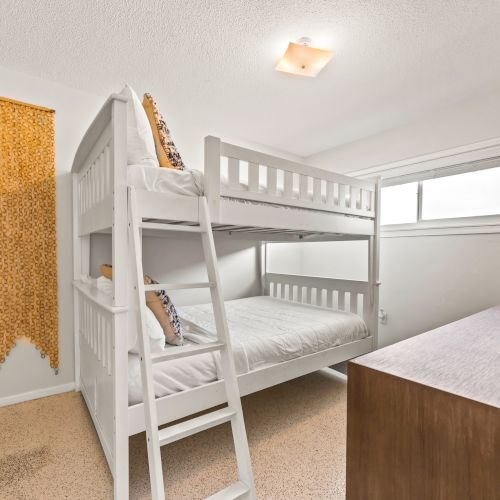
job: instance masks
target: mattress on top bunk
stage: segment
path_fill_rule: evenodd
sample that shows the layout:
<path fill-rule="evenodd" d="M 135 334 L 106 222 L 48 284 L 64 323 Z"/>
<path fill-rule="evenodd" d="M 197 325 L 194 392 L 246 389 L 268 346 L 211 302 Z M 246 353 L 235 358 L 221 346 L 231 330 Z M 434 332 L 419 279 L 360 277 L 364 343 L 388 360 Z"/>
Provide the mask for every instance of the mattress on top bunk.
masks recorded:
<path fill-rule="evenodd" d="M 225 303 L 235 362 L 238 375 L 361 339 L 368 337 L 368 331 L 363 319 L 354 314 L 263 296 L 259 296 L 229 301 Z M 160 397 L 215 381 L 220 377 L 219 353 L 203 353 L 195 356 L 153 364 L 154 387 L 156 396 Z M 215 328 L 211 303 L 177 308 L 186 333 L 185 338 L 194 343 L 203 343 L 215 340 Z M 137 355 L 129 354 L 129 403 L 134 404 L 142 401 L 142 395 L 139 360 Z"/>
<path fill-rule="evenodd" d="M 170 195 L 195 196 L 202 196 L 204 193 L 204 175 L 202 171 L 188 169 L 182 170 L 178 170 L 170 168 L 162 168 L 140 165 L 130 165 L 128 168 L 128 184 L 138 189 L 163 193 Z M 238 189 L 243 192 L 248 191 L 248 183 L 242 178 Z M 222 185 L 228 186 L 227 176 L 222 173 L 221 178 Z M 266 193 L 267 189 L 262 182 L 259 186 L 259 193 Z M 297 188 L 293 190 L 292 196 L 299 200 L 299 190 Z M 310 189 L 307 195 L 308 199 L 312 201 L 313 197 L 313 193 Z M 277 195 L 279 196 L 283 194 L 283 189 L 278 186 Z M 268 205 L 270 203 L 256 202 L 252 201 L 251 203 L 264 204 Z M 227 198 L 232 200 L 246 202 L 246 201 L 233 198 Z M 326 196 L 323 194 L 323 201 L 326 201 Z"/>

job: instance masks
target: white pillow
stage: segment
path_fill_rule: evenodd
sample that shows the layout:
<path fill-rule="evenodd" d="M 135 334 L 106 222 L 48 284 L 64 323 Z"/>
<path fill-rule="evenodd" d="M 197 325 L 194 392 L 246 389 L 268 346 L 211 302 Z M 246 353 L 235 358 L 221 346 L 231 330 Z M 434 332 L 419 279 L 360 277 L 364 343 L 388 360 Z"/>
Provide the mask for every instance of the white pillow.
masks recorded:
<path fill-rule="evenodd" d="M 128 99 L 127 108 L 127 161 L 128 165 L 138 164 L 146 166 L 159 167 L 159 164 L 156 153 L 152 129 L 143 106 L 137 95 L 130 86 L 126 85 L 119 95 Z"/>
<path fill-rule="evenodd" d="M 146 306 L 146 315 L 145 320 L 146 331 L 148 335 L 150 343 L 150 353 L 161 352 L 165 350 L 165 337 L 163 329 L 152 311 Z M 113 289 L 112 280 L 102 276 L 97 279 L 97 287 L 104 292 L 108 294 L 113 294 Z M 129 349 L 129 353 L 139 354 L 139 340 L 136 334 L 136 341 L 133 347 Z"/>
<path fill-rule="evenodd" d="M 146 327 L 146 331 L 148 335 L 150 343 L 150 349 L 151 353 L 160 352 L 165 351 L 165 335 L 161 326 L 154 314 L 147 306 L 145 319 Z M 137 339 L 135 345 L 129 351 L 130 353 L 139 354 L 139 338 L 137 335 Z"/>

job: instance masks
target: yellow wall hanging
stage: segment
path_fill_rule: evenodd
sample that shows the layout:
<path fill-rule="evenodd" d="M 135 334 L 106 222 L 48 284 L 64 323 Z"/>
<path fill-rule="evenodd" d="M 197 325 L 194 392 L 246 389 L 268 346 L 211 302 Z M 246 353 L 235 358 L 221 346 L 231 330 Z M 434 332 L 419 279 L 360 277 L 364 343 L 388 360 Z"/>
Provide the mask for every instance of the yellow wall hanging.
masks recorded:
<path fill-rule="evenodd" d="M 7 356 L 19 338 L 26 337 L 40 350 L 43 356 L 48 356 L 51 368 L 59 368 L 57 275 L 56 242 L 55 128 L 55 114 L 53 110 L 0 97 L 0 363 L 4 362 Z"/>

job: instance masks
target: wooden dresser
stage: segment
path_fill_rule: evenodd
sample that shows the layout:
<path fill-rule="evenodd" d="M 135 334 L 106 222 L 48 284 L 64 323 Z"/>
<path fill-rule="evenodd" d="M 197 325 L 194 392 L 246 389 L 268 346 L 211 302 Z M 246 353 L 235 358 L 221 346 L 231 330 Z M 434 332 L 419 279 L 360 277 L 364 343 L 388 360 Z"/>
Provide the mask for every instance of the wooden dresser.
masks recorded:
<path fill-rule="evenodd" d="M 348 366 L 347 477 L 346 500 L 500 500 L 500 305 L 437 329 L 360 357 L 350 362 Z"/>

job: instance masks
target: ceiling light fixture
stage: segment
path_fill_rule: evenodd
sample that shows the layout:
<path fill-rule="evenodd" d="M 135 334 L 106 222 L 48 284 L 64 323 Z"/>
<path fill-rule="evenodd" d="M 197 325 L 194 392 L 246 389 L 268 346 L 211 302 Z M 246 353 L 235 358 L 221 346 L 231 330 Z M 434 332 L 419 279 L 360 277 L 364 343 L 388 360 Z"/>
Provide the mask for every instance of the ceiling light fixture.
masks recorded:
<path fill-rule="evenodd" d="M 285 53 L 276 66 L 276 70 L 301 76 L 316 77 L 320 72 L 332 58 L 333 52 L 329 50 L 316 48 L 311 46 L 312 42 L 311 38 L 303 37 L 296 43 L 290 42 Z"/>

